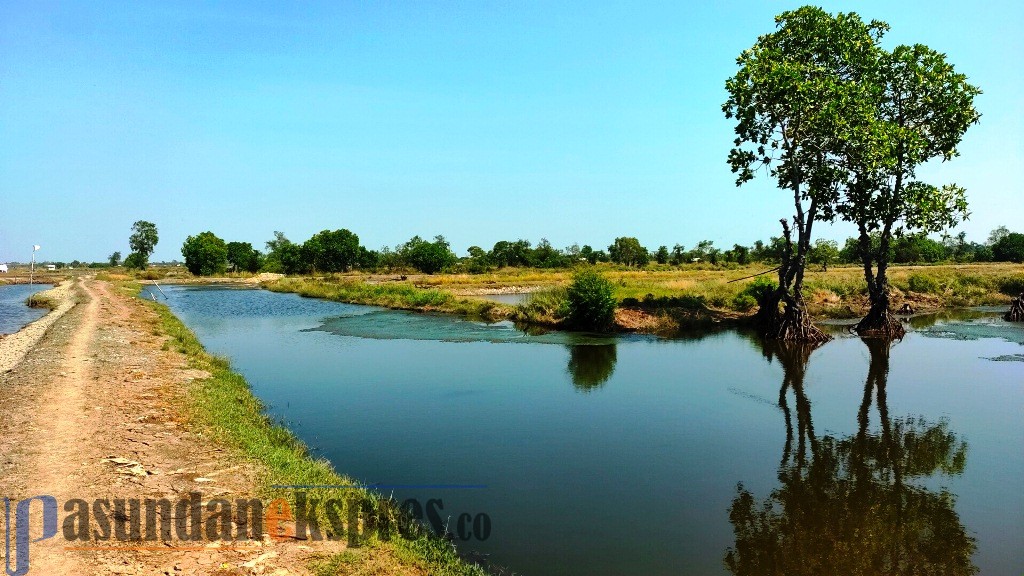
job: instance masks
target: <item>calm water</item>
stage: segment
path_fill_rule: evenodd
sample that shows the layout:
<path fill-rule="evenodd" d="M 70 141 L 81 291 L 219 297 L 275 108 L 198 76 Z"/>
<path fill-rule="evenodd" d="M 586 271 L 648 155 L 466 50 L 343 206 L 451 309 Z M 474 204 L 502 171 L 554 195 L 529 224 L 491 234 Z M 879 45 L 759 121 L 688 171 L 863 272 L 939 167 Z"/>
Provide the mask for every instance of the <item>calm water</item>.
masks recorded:
<path fill-rule="evenodd" d="M 764 349 L 755 338 L 731 331 L 671 341 L 637 337 L 614 339 L 559 333 L 524 335 L 509 324 L 487 325 L 444 317 L 381 310 L 260 291 L 165 287 L 171 307 L 213 352 L 229 355 L 273 413 L 340 470 L 366 483 L 413 485 L 485 485 L 474 489 L 408 489 L 395 491 L 398 498 L 441 499 L 443 518 L 486 513 L 493 524 L 488 540 L 463 543 L 462 550 L 489 554 L 490 561 L 528 575 L 884 573 L 896 557 L 907 573 L 967 574 L 974 565 L 984 574 L 1021 574 L 1024 557 L 1024 329 L 980 312 L 968 322 L 955 319 L 915 320 L 915 331 L 889 349 L 844 337 L 817 349 Z"/>
<path fill-rule="evenodd" d="M 29 296 L 45 289 L 52 288 L 49 284 L 18 284 L 14 285 L 0 285 L 0 334 L 10 334 L 16 332 L 29 323 L 45 315 L 49 311 L 44 308 L 31 308 L 26 305 L 26 300 Z"/>

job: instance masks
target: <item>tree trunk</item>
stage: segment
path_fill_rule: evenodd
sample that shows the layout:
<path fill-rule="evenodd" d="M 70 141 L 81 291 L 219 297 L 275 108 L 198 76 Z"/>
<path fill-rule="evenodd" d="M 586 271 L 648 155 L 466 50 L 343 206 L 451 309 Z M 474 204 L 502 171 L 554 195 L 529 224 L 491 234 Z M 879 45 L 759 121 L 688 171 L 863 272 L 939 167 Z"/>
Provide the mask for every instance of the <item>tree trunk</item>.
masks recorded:
<path fill-rule="evenodd" d="M 1010 309 L 1004 316 L 1007 321 L 1018 322 L 1024 322 L 1024 291 L 1017 298 L 1012 301 Z"/>
<path fill-rule="evenodd" d="M 780 290 L 767 297 L 766 302 L 758 313 L 762 336 L 768 339 L 794 342 L 819 343 L 828 341 L 832 338 L 813 324 L 804 304 L 798 293 L 795 297 Z"/>
<path fill-rule="evenodd" d="M 889 298 L 888 287 L 884 285 L 880 287 L 876 285 L 870 291 L 871 307 L 868 313 L 854 328 L 855 332 L 863 338 L 879 338 L 887 340 L 893 340 L 902 339 L 905 334 L 905 330 L 897 317 L 893 315 L 889 307 Z"/>
<path fill-rule="evenodd" d="M 831 338 L 812 323 L 803 301 L 801 290 L 805 260 L 804 248 L 808 245 L 805 237 L 807 228 L 801 235 L 802 240 L 798 243 L 796 255 L 793 251 L 793 244 L 791 238 L 791 230 L 787 221 L 783 219 L 781 223 L 786 246 L 779 269 L 779 287 L 774 291 L 766 295 L 759 303 L 759 309 L 755 318 L 764 339 L 811 343 L 827 342 Z"/>

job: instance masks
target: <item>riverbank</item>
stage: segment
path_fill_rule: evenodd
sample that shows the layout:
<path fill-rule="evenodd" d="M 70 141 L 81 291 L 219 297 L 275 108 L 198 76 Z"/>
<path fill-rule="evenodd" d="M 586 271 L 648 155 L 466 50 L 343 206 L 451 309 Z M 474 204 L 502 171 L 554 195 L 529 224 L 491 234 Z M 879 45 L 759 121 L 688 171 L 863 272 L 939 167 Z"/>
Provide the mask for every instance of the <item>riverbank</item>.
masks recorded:
<path fill-rule="evenodd" d="M 305 296 L 398 309 L 452 313 L 492 320 L 513 320 L 529 325 L 558 328 L 560 324 L 559 310 L 564 298 L 564 288 L 571 280 L 571 270 L 507 269 L 482 275 L 454 274 L 387 276 L 354 273 L 315 278 L 283 278 L 261 283 L 264 288 L 280 292 L 294 292 Z M 714 326 L 740 326 L 746 324 L 756 309 L 756 301 L 747 289 L 767 267 L 755 265 L 728 269 L 698 267 L 678 269 L 663 266 L 640 270 L 598 265 L 598 270 L 612 282 L 619 305 L 614 326 L 617 331 L 668 334 L 684 330 Z M 900 266 L 890 269 L 891 301 L 896 310 L 907 304 L 916 313 L 928 313 L 952 308 L 1009 305 L 1012 297 L 1024 290 L 1024 266 L 1006 264 L 975 264 L 967 265 Z M 868 312 L 869 304 L 861 269 L 854 267 L 835 267 L 828 270 L 808 270 L 804 292 L 809 311 L 815 320 L 860 318 Z M 522 305 L 512 306 L 484 300 L 481 295 L 531 292 L 531 298 Z"/>
<path fill-rule="evenodd" d="M 7 372 L 19 363 L 24 357 L 39 341 L 53 324 L 75 306 L 77 300 L 75 288 L 70 281 L 36 294 L 33 298 L 41 303 L 45 302 L 45 307 L 51 309 L 49 313 L 12 334 L 0 335 L 0 373 Z"/>
<path fill-rule="evenodd" d="M 207 499 L 285 498 L 295 511 L 294 492 L 272 488 L 282 484 L 352 484 L 323 461 L 314 459 L 288 431 L 269 421 L 243 378 L 232 371 L 226 361 L 208 355 L 190 331 L 162 305 L 137 298 L 138 285 L 84 279 L 59 287 L 57 309 L 10 338 L 0 339 L 0 352 L 13 365 L 0 376 L 0 449 L 5 457 L 0 473 L 6 496 L 16 500 L 43 494 L 54 496 L 60 504 L 75 499 L 166 499 L 175 503 L 195 492 Z M 377 539 L 372 535 L 358 547 L 349 547 L 345 541 L 303 541 L 291 521 L 283 520 L 284 532 L 255 534 L 255 539 L 141 542 L 101 540 L 76 544 L 57 537 L 32 545 L 32 574 L 175 574 L 258 575 L 379 573 L 384 574 L 480 574 L 480 570 L 460 562 L 447 543 L 432 537 Z M 352 490 L 351 494 L 383 511 L 388 509 L 370 494 Z M 249 530 L 242 517 L 231 517 L 231 530 Z M 209 531 L 215 509 L 210 509 L 201 516 Z"/>

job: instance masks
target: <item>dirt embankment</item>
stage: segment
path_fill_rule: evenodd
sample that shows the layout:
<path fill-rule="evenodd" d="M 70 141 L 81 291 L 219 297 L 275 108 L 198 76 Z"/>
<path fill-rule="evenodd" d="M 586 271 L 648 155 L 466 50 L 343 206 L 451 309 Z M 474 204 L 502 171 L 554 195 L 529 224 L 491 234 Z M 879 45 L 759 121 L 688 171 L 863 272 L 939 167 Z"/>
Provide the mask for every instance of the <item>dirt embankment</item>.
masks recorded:
<path fill-rule="evenodd" d="M 0 341 L 0 355 L 5 363 L 0 379 L 0 484 L 11 501 L 46 494 L 57 498 L 62 523 L 66 517 L 63 504 L 77 497 L 91 503 L 96 499 L 165 498 L 175 503 L 191 492 L 202 492 L 204 500 L 256 497 L 262 471 L 259 464 L 247 461 L 195 433 L 176 410 L 189 381 L 207 374 L 189 368 L 184 356 L 166 346 L 156 314 L 136 299 L 105 282 L 87 279 L 56 288 L 51 296 L 61 300 L 56 310 L 17 334 Z M 42 576 L 67 575 L 134 574 L 272 575 L 305 574 L 309 555 L 323 550 L 264 538 L 258 541 L 226 542 L 122 542 L 94 539 L 70 542 L 63 539 L 58 525 L 58 536 L 32 545 L 30 573 Z"/>

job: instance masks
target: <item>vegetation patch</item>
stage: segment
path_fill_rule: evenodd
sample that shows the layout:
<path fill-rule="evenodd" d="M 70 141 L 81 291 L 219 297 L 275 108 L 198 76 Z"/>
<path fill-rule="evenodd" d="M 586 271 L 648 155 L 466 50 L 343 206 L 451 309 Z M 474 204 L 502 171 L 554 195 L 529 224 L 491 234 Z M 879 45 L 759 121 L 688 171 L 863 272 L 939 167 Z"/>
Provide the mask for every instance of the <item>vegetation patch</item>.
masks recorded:
<path fill-rule="evenodd" d="M 512 307 L 487 300 L 460 298 L 444 290 L 419 288 L 405 282 L 393 282 L 372 284 L 353 279 L 318 279 L 282 278 L 262 285 L 270 291 L 296 293 L 306 297 L 320 298 L 349 303 L 379 306 L 394 309 L 443 312 L 493 320 L 505 319 L 513 315 Z"/>
<path fill-rule="evenodd" d="M 617 303 L 613 295 L 613 288 L 610 282 L 592 269 L 587 268 L 576 273 L 572 282 L 566 291 L 566 320 L 569 325 L 575 328 L 586 330 L 604 331 L 609 329 L 614 322 Z"/>

